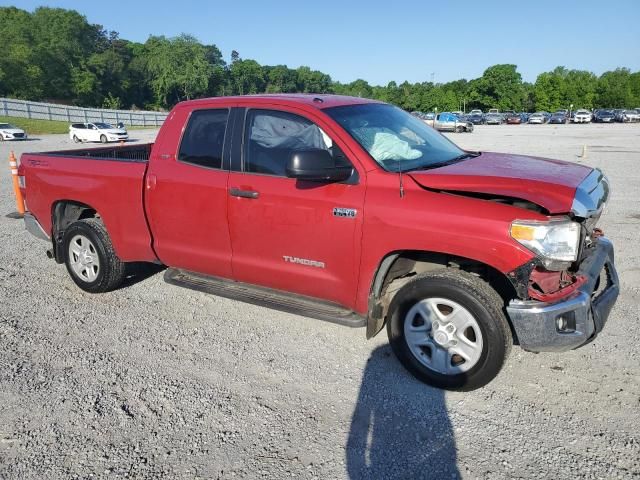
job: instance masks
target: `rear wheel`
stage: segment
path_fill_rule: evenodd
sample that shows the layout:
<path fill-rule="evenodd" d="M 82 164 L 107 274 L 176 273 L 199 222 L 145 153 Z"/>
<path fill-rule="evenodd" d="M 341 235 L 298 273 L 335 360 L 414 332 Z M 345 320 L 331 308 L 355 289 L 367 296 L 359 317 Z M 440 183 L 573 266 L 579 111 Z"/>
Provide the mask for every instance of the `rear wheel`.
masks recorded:
<path fill-rule="evenodd" d="M 503 300 L 486 282 L 470 274 L 457 270 L 445 269 L 416 276 L 400 289 L 391 303 L 387 325 L 387 333 L 394 352 L 403 365 L 418 379 L 430 385 L 440 388 L 467 391 L 482 387 L 491 381 L 500 371 L 510 351 L 512 340 L 510 329 L 503 311 Z"/>
<path fill-rule="evenodd" d="M 75 283 L 82 289 L 91 293 L 100 293 L 109 291 L 117 288 L 125 277 L 125 264 L 116 255 L 106 229 L 101 221 L 93 218 L 76 221 L 66 229 L 63 240 L 64 250 L 66 254 L 65 262 L 68 272 Z"/>
<path fill-rule="evenodd" d="M 100 142 L 103 143 L 107 143 L 107 139 L 106 135 L 101 135 L 100 138 Z"/>

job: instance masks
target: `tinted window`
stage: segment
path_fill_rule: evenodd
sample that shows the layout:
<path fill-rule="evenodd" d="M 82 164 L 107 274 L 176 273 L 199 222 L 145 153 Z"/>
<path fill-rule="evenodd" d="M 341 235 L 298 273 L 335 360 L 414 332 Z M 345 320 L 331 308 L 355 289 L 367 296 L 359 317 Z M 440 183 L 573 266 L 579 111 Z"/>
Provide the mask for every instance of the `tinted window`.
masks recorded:
<path fill-rule="evenodd" d="M 299 150 L 320 149 L 329 151 L 336 159 L 337 164 L 346 161 L 332 141 L 318 126 L 303 117 L 285 112 L 266 110 L 249 110 L 247 117 L 244 148 L 244 171 L 249 172 L 281 176 L 286 176 L 286 165 L 292 153 Z"/>
<path fill-rule="evenodd" d="M 178 160 L 194 164 L 211 168 L 222 168 L 222 156 L 225 133 L 229 111 L 226 109 L 222 110 L 199 110 L 193 111 L 190 117 L 180 145 Z"/>

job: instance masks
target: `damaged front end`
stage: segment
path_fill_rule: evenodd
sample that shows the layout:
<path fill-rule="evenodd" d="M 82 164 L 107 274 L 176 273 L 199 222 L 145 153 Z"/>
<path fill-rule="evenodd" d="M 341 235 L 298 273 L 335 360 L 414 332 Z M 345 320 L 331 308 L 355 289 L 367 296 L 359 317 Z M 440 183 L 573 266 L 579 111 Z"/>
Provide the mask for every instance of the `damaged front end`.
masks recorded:
<path fill-rule="evenodd" d="M 567 241 L 551 254 L 545 252 L 536 228 L 546 235 L 553 235 L 553 231 L 525 222 L 514 222 L 516 230 L 512 227 L 512 237 L 536 253 L 536 257 L 507 275 L 519 297 L 510 302 L 507 309 L 520 344 L 524 349 L 537 352 L 544 351 L 563 351 L 579 347 L 590 341 L 600 332 L 619 293 L 619 284 L 614 262 L 613 246 L 596 226 L 609 196 L 609 183 L 600 170 L 594 170 L 577 188 L 570 219 L 558 220 L 558 225 L 562 222 L 579 226 L 579 231 L 574 231 Z M 577 242 L 571 253 L 572 242 Z"/>

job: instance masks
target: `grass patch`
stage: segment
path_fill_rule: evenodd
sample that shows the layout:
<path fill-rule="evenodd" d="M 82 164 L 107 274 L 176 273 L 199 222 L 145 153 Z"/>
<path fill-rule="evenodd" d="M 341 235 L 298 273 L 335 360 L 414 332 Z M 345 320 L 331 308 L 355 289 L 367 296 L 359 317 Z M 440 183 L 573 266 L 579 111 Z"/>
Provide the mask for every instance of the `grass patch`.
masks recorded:
<path fill-rule="evenodd" d="M 62 121 L 54 121 L 38 119 L 33 119 L 14 117 L 0 116 L 0 123 L 9 123 L 26 131 L 28 135 L 49 134 L 66 134 L 69 130 L 69 123 Z M 127 130 L 152 129 L 157 128 L 152 126 L 144 127 L 140 126 L 136 127 L 127 126 Z"/>

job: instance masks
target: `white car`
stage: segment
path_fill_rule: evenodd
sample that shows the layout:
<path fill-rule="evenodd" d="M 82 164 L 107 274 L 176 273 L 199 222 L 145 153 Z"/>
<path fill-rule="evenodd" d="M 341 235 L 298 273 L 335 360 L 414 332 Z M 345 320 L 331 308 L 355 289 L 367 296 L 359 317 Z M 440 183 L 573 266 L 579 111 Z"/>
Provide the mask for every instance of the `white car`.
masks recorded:
<path fill-rule="evenodd" d="M 529 116 L 528 121 L 529 124 L 544 124 L 545 122 L 545 118 L 543 114 L 538 112 Z"/>
<path fill-rule="evenodd" d="M 95 122 L 97 123 L 76 123 L 69 126 L 69 138 L 77 143 L 82 142 L 99 142 L 103 143 L 123 141 L 128 140 L 129 136 L 125 128 L 116 128 L 107 123 Z"/>
<path fill-rule="evenodd" d="M 28 137 L 25 131 L 15 126 L 8 123 L 0 123 L 0 141 L 9 140 L 23 140 L 28 138 Z"/>
<path fill-rule="evenodd" d="M 592 119 L 592 113 L 587 110 L 581 109 L 576 111 L 573 117 L 572 122 L 575 123 L 590 123 Z"/>
<path fill-rule="evenodd" d="M 640 113 L 639 113 L 635 110 L 624 110 L 620 115 L 620 120 L 623 122 L 639 122 L 640 120 Z"/>

